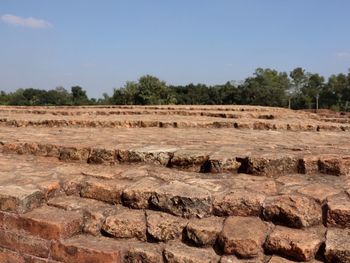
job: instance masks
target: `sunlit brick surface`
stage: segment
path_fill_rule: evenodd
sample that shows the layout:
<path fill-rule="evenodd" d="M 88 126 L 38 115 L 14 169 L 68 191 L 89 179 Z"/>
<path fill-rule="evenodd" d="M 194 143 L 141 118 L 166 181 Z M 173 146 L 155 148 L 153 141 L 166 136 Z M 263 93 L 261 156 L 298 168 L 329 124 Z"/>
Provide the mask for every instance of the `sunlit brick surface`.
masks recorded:
<path fill-rule="evenodd" d="M 222 262 L 350 262 L 350 116 L 322 111 L 318 114 L 276 108 L 237 106 L 129 106 L 117 107 L 0 107 L 0 262 L 64 262 L 68 263 L 93 262 Z"/>

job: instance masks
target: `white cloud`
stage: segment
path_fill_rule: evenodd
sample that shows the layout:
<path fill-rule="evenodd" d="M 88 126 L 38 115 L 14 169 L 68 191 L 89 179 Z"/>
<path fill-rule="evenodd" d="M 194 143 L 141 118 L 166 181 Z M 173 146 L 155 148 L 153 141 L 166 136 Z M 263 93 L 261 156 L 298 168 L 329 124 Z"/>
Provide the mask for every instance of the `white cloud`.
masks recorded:
<path fill-rule="evenodd" d="M 337 57 L 341 59 L 350 59 L 350 52 L 340 52 L 336 54 Z"/>
<path fill-rule="evenodd" d="M 17 16 L 9 14 L 6 14 L 1 16 L 1 20 L 6 23 L 9 24 L 19 26 L 27 27 L 37 29 L 43 29 L 51 27 L 52 25 L 48 22 L 47 21 L 31 17 L 27 18 L 24 18 Z"/>

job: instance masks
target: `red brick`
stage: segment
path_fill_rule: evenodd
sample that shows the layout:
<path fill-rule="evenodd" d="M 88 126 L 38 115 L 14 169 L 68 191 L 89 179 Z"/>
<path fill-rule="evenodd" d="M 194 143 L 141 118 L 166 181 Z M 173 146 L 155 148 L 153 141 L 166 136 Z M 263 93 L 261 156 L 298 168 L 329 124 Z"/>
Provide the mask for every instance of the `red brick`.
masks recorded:
<path fill-rule="evenodd" d="M 17 252 L 23 254 L 28 254 L 39 257 L 46 258 L 48 257 L 49 253 L 50 242 L 39 238 L 27 235 L 21 234 L 11 231 L 0 230 L 0 247 L 9 249 L 13 249 Z"/>
<path fill-rule="evenodd" d="M 90 198 L 114 204 L 118 204 L 122 203 L 122 195 L 123 191 L 130 183 L 126 181 L 118 181 L 104 180 L 93 178 L 91 178 L 85 182 L 82 187 L 81 192 L 81 196 L 85 198 Z"/>
<path fill-rule="evenodd" d="M 16 252 L 11 250 L 0 248 L 0 262 L 3 263 L 61 263 L 63 262 L 54 261 L 49 259 L 41 258 L 25 254 Z"/>
<path fill-rule="evenodd" d="M 328 199 L 327 204 L 327 226 L 330 226 L 342 228 L 349 228 L 350 226 L 350 198 L 346 195 L 340 195 L 338 196 L 332 197 Z"/>
<path fill-rule="evenodd" d="M 116 215 L 112 215 L 107 217 L 102 227 L 103 231 L 117 238 L 136 238 L 145 242 L 146 238 L 146 226 L 145 215 L 144 211 L 128 209 L 121 209 Z"/>
<path fill-rule="evenodd" d="M 22 256 L 15 252 L 9 250 L 3 249 L 0 248 L 0 262 L 5 263 L 26 263 L 24 258 Z"/>
<path fill-rule="evenodd" d="M 0 186 L 0 210 L 12 212 L 23 213 L 30 211 L 35 208 L 41 205 L 44 199 L 44 194 L 38 189 L 34 187 L 28 186 L 6 185 L 8 186 Z"/>
<path fill-rule="evenodd" d="M 21 216 L 17 219 L 16 226 L 17 230 L 24 230 L 33 235 L 38 236 L 42 238 L 52 240 L 50 239 L 58 240 L 56 239 L 66 238 L 70 237 L 80 232 L 82 225 L 82 215 L 72 211 L 67 211 L 60 209 L 52 207 L 44 206 L 26 214 Z"/>
<path fill-rule="evenodd" d="M 121 257 L 121 250 L 120 243 L 112 239 L 106 238 L 100 238 L 85 236 L 81 235 L 61 242 L 57 241 L 52 244 L 51 249 L 51 255 L 53 259 L 67 263 L 89 262 L 98 263 L 117 263 L 122 262 Z"/>

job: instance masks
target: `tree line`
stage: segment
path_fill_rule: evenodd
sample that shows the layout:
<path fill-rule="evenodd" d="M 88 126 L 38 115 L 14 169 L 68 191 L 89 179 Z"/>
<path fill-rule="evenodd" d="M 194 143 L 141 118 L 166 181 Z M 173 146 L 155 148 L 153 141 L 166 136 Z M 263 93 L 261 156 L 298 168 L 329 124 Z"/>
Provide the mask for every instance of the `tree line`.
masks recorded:
<path fill-rule="evenodd" d="M 79 86 L 75 86 L 69 91 L 61 87 L 49 90 L 43 90 L 31 88 L 23 89 L 8 93 L 1 91 L 0 96 L 0 105 L 24 105 L 28 106 L 55 105 L 160 105 L 168 104 L 197 105 L 203 104 L 214 105 L 227 105 L 234 104 L 289 107 L 295 109 L 306 109 L 325 108 L 340 111 L 350 111 L 350 72 L 331 75 L 327 80 L 319 74 L 306 72 L 303 68 L 298 67 L 288 73 L 266 68 L 267 69 L 257 68 L 253 75 L 240 82 L 229 81 L 224 84 L 208 86 L 204 84 L 170 85 L 154 76 L 148 75 L 142 76 L 136 81 L 127 81 L 123 87 L 113 90 L 112 96 L 104 93 L 100 99 L 88 98 L 85 90 Z"/>

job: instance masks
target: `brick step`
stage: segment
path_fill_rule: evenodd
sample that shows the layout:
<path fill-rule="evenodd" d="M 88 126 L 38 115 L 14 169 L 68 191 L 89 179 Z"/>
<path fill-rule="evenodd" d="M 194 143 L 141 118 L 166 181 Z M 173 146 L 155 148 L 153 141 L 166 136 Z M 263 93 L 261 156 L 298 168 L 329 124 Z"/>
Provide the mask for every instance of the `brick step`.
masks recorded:
<path fill-rule="evenodd" d="M 64 210 L 44 205 L 44 206 L 35 209 L 30 212 L 23 214 L 17 214 L 5 212 L 0 212 L 1 221 L 0 228 L 10 231 L 24 232 L 36 237 L 49 240 L 57 240 L 70 237 L 80 232 L 83 224 L 83 216 L 79 213 Z"/>
<path fill-rule="evenodd" d="M 293 258 L 297 260 L 308 261 L 314 256 L 323 243 L 322 238 L 326 230 L 320 226 L 321 209 L 315 210 L 310 200 L 288 196 L 284 198 L 281 194 L 275 203 L 275 197 L 272 198 L 272 204 L 265 205 L 263 215 L 269 215 L 265 220 L 271 219 L 274 223 L 287 225 L 294 228 L 277 226 L 247 214 L 241 214 L 245 216 L 236 216 L 237 209 L 225 217 L 187 218 L 180 217 L 157 211 L 134 209 L 127 208 L 77 196 L 60 196 L 50 199 L 47 206 L 43 206 L 25 214 L 16 214 L 5 212 L 0 212 L 0 225 L 3 235 L 1 239 L 4 243 L 0 246 L 9 249 L 13 246 L 19 248 L 20 252 L 27 253 L 31 252 L 33 256 L 44 256 L 42 251 L 37 252 L 33 250 L 46 240 L 58 240 L 67 238 L 81 231 L 88 234 L 96 236 L 104 235 L 118 239 L 133 238 L 143 242 L 169 242 L 173 240 L 188 242 L 193 246 L 202 247 L 212 246 L 225 254 L 234 254 L 239 257 L 248 258 L 257 256 L 263 251 Z M 326 225 L 330 227 L 327 231 L 338 231 L 336 227 L 348 227 L 350 202 L 348 197 L 336 195 L 333 201 L 338 207 L 329 206 Z M 32 243 L 17 232 L 32 236 L 35 248 L 29 247 L 27 252 L 27 242 Z M 335 257 L 332 251 L 328 251 L 329 257 Z M 310 244 L 316 245 L 310 252 Z M 298 245 L 306 247 L 304 252 L 298 253 L 304 249 Z M 241 198 L 241 204 L 248 202 Z M 331 247 L 338 240 L 332 240 Z M 290 247 L 289 242 L 293 242 L 294 245 Z M 341 220 L 337 223 L 333 220 Z M 310 239 L 314 235 L 315 240 Z M 321 234 L 312 234 L 316 232 Z"/>
<path fill-rule="evenodd" d="M 88 116 L 90 117 L 97 116 L 101 117 L 116 116 L 151 115 L 164 116 L 185 116 L 208 117 L 221 118 L 236 119 L 244 117 L 246 118 L 267 119 L 274 119 L 277 115 L 270 114 L 266 114 L 266 112 L 262 112 L 258 111 L 256 112 L 234 111 L 230 112 L 216 111 L 207 110 L 203 111 L 169 110 L 142 110 L 144 109 L 136 110 L 97 110 L 93 111 L 89 110 L 65 111 L 55 110 L 2 110 L 0 108 L 0 113 L 5 116 L 21 117 L 29 114 L 35 117 L 45 116 L 52 116 L 50 117 L 58 116 L 71 117 L 69 116 L 80 117 Z M 303 116 L 307 116 L 304 114 L 299 114 L 291 113 L 288 115 Z"/>
<path fill-rule="evenodd" d="M 0 258 L 7 262 L 47 262 L 81 263 L 88 262 L 197 262 L 304 262 L 318 262 L 315 257 L 322 262 L 348 262 L 350 250 L 350 229 L 337 229 L 331 228 L 327 230 L 321 227 L 302 229 L 295 229 L 270 225 L 254 217 L 228 217 L 223 224 L 218 222 L 208 222 L 196 224 L 189 222 L 183 231 L 185 238 L 197 237 L 193 239 L 181 240 L 175 229 L 181 225 L 170 221 L 165 217 L 158 218 L 151 228 L 152 223 L 148 223 L 146 231 L 161 237 L 172 237 L 171 239 L 153 240 L 149 242 L 125 233 L 136 233 L 130 224 L 135 223 L 139 218 L 125 218 L 130 215 L 125 214 L 114 218 L 112 226 L 114 232 L 108 236 L 93 236 L 85 234 L 80 234 L 67 239 L 53 240 L 46 240 L 26 233 L 0 229 Z M 215 247 L 200 245 L 192 241 L 205 240 L 210 240 L 210 237 L 215 237 L 217 246 Z M 215 225 L 221 225 L 222 230 L 218 231 Z M 107 219 L 105 224 L 109 224 Z"/>
<path fill-rule="evenodd" d="M 79 162 L 93 164 L 133 164 L 141 163 L 164 166 L 181 170 L 208 173 L 232 172 L 237 173 L 244 173 L 262 176 L 274 176 L 293 173 L 310 174 L 320 173 L 338 176 L 346 176 L 350 175 L 350 156 L 341 154 L 312 154 L 314 155 L 300 153 L 270 154 L 266 153 L 261 155 L 257 154 L 247 156 L 243 156 L 233 150 L 212 150 L 182 149 L 170 146 L 149 146 L 141 147 L 113 149 L 109 148 L 79 147 L 66 146 L 63 144 L 54 144 L 42 142 L 28 142 L 0 141 L 0 151 L 3 153 L 11 153 L 31 155 L 57 158 L 61 161 L 70 162 Z"/>
<path fill-rule="evenodd" d="M 163 128 L 167 127 L 180 128 L 232 128 L 245 129 L 268 130 L 315 131 L 349 131 L 350 126 L 337 121 L 337 119 L 331 120 L 325 119 L 315 114 L 278 108 L 234 106 L 224 107 L 186 107 L 182 106 L 170 107 L 144 107 L 137 106 L 133 107 L 55 107 L 57 108 L 39 107 L 34 108 L 26 107 L 19 108 L 13 107 L 1 107 L 0 111 L 2 118 L 0 123 L 4 125 L 19 127 L 41 126 L 44 127 L 65 127 L 69 126 L 74 127 L 144 127 L 158 127 Z M 239 119 L 238 122 L 227 121 L 227 119 Z"/>
<path fill-rule="evenodd" d="M 349 227 L 349 204 L 350 182 L 348 177 L 336 177 L 323 175 L 313 176 L 298 174 L 285 175 L 273 178 L 261 177 L 245 174 L 213 174 L 209 175 L 189 172 L 181 172 L 171 169 L 148 165 L 132 166 L 128 165 L 110 166 L 95 166 L 71 163 L 48 162 L 47 158 L 30 156 L 8 155 L 0 155 L 0 167 L 1 174 L 0 183 L 0 210 L 7 212 L 20 213 L 28 212 L 44 204 L 53 197 L 62 194 L 73 195 L 105 202 L 111 204 L 117 204 L 136 209 L 150 209 L 162 211 L 173 215 L 186 218 L 216 216 L 259 216 L 266 220 L 274 222 L 282 222 L 288 226 L 297 227 L 305 227 L 320 224 L 325 224 L 343 227 Z"/>
<path fill-rule="evenodd" d="M 65 241 L 53 243 L 52 252 L 52 258 L 67 263 L 92 262 L 96 263 L 123 262 L 127 263 L 136 262 L 147 262 L 151 263 L 172 262 L 214 263 L 220 261 L 220 257 L 215 253 L 213 249 L 207 248 L 201 249 L 187 246 L 178 242 L 171 242 L 167 244 L 144 243 L 133 240 L 116 240 L 102 237 L 92 238 L 88 236 L 81 235 Z"/>
<path fill-rule="evenodd" d="M 46 258 L 42 258 L 30 255 L 24 253 L 11 250 L 2 248 L 0 248 L 0 262 L 5 263 L 63 263 Z"/>
<path fill-rule="evenodd" d="M 99 111 L 107 111 L 109 110 L 114 111 L 123 110 L 121 111 L 130 110 L 153 110 L 172 111 L 176 111 L 180 110 L 188 112 L 191 111 L 221 111 L 225 112 L 227 111 L 250 112 L 280 112 L 284 113 L 289 112 L 294 112 L 306 114 L 310 114 L 309 112 L 299 111 L 292 111 L 284 108 L 274 107 L 255 106 L 243 105 L 220 105 L 222 106 L 214 105 L 174 105 L 170 106 L 164 105 L 148 105 L 143 106 L 139 105 L 96 105 L 92 106 L 90 105 L 88 106 L 34 106 L 0 106 L 0 111 L 15 111 L 35 113 L 39 114 L 43 111 L 54 112 L 59 111 L 68 112 L 68 113 L 76 111 L 92 112 Z"/>
<path fill-rule="evenodd" d="M 87 262 L 91 259 L 99 260 L 99 255 L 118 262 L 110 252 L 120 251 L 120 260 L 124 260 L 125 250 L 116 250 L 114 246 L 138 248 L 137 258 L 153 257 L 156 249 L 164 262 L 238 262 L 251 257 L 250 262 L 267 262 L 269 255 L 274 255 L 271 260 L 286 260 L 307 261 L 316 258 L 330 262 L 349 262 L 350 185 L 348 176 L 338 176 L 293 174 L 267 177 L 244 174 L 204 174 L 180 171 L 152 165 L 129 165 L 107 166 L 72 163 L 64 163 L 45 157 L 0 154 L 0 236 L 1 257 L 24 258 L 33 257 L 37 262 L 53 260 L 64 262 Z M 78 242 L 76 238 L 92 239 L 90 243 Z M 109 241 L 104 245 L 99 242 L 100 239 Z M 139 254 L 143 251 L 152 255 Z M 76 248 L 78 245 L 86 248 Z M 155 256 L 157 262 L 162 262 Z"/>
<path fill-rule="evenodd" d="M 218 253 L 210 247 L 200 247 L 190 246 L 178 241 L 174 241 L 155 243 L 147 243 L 132 239 L 118 239 L 99 236 L 79 235 L 68 239 L 49 242 L 32 236 L 0 230 L 0 258 L 1 262 L 59 262 L 70 263 L 99 262 L 197 262 L 280 262 L 298 262 L 307 260 L 309 262 L 349 262 L 349 231 L 333 229 L 328 230 L 325 238 L 313 229 L 306 231 L 299 231 L 277 227 L 267 238 L 264 255 L 261 251 L 263 248 L 257 248 L 257 236 L 249 236 L 236 232 L 232 236 L 229 231 L 225 231 L 223 235 L 225 246 L 225 251 L 229 252 L 229 255 Z M 256 255 L 255 257 L 245 258 L 231 254 L 241 255 Z M 322 248 L 324 240 L 326 245 L 324 251 Z M 314 260 L 315 255 L 320 261 Z M 324 253 L 325 258 L 319 253 Z M 339 246 L 339 241 L 343 242 Z"/>
<path fill-rule="evenodd" d="M 261 260 L 267 258 L 263 252 L 267 255 L 274 254 L 300 261 L 308 261 L 324 252 L 330 262 L 348 262 L 335 260 L 349 260 L 346 256 L 349 251 L 349 238 L 348 229 L 328 228 L 327 233 L 325 228 L 320 226 L 298 229 L 279 226 L 275 226 L 256 217 L 230 216 L 226 218 L 214 217 L 199 219 L 186 219 L 155 211 L 133 210 L 114 205 L 110 205 L 97 201 L 73 196 L 65 197 L 61 196 L 48 200 L 51 207 L 43 206 L 23 215 L 16 215 L 2 212 L 0 247 L 8 249 L 16 248 L 16 252 L 22 256 L 27 254 L 37 257 L 45 258 L 49 254 L 56 260 L 64 262 L 90 262 L 84 260 L 109 260 L 109 253 L 116 253 L 115 246 L 123 248 L 119 254 L 125 255 L 125 247 L 134 247 L 137 243 L 138 249 L 131 254 L 127 254 L 130 261 L 123 262 L 134 262 L 129 258 L 138 257 L 145 257 L 144 253 L 149 257 L 158 258 L 155 262 L 159 262 L 159 256 L 153 254 L 157 244 L 161 247 L 165 258 L 175 257 L 179 260 L 191 256 L 191 262 L 219 262 L 211 259 L 234 260 L 232 254 L 240 258 L 253 258 L 254 262 L 267 262 Z M 66 242 L 65 239 L 80 231 L 97 237 L 88 236 L 89 242 L 74 237 Z M 211 261 L 201 261 L 203 253 Z M 326 251 L 323 250 L 325 240 L 325 233 L 328 238 L 326 242 Z M 131 244 L 126 239 L 136 240 Z M 47 240 L 58 240 L 53 243 Z M 174 262 L 170 260 L 164 262 Z"/>
<path fill-rule="evenodd" d="M 346 124 L 350 123 L 350 118 L 348 117 L 345 117 L 341 118 L 321 118 L 320 121 L 327 122 L 338 123 L 342 123 L 342 124 L 346 123 Z"/>
<path fill-rule="evenodd" d="M 121 204 L 130 208 L 143 209 L 153 209 L 163 211 L 170 214 L 186 218 L 216 216 L 229 216 L 233 215 L 244 216 L 260 216 L 265 220 L 284 224 L 288 226 L 299 228 L 322 224 L 344 227 L 349 227 L 350 211 L 350 200 L 348 195 L 338 186 L 333 187 L 324 183 L 312 183 L 304 185 L 289 185 L 276 188 L 276 183 L 272 181 L 265 182 L 253 180 L 249 182 L 249 176 L 236 177 L 236 180 L 224 179 L 216 181 L 216 190 L 209 190 L 211 186 L 215 187 L 214 180 L 191 180 L 186 183 L 177 180 L 165 183 L 154 177 L 143 178 L 131 184 L 127 181 L 113 181 L 90 178 L 78 183 L 78 194 L 85 198 L 91 198 L 113 204 Z M 187 184 L 191 181 L 198 181 L 193 184 Z M 236 186 L 230 184 L 236 182 Z"/>
<path fill-rule="evenodd" d="M 22 233 L 0 229 L 0 259 L 4 258 L 5 260 L 0 262 L 21 262 L 20 259 L 31 258 L 48 259 L 50 253 L 50 249 L 51 241 L 32 236 Z"/>
<path fill-rule="evenodd" d="M 59 110 L 37 110 L 15 109 L 0 109 L 0 113 L 4 115 L 11 115 L 11 116 L 28 114 L 36 116 L 50 115 L 55 116 L 107 116 L 130 115 L 158 115 L 162 116 L 166 115 L 193 116 L 204 116 L 209 117 L 228 118 L 232 118 L 234 119 L 242 117 L 241 116 L 262 119 L 273 119 L 275 115 L 269 114 L 271 115 L 266 114 L 262 111 L 250 112 L 230 110 L 229 111 L 203 110 L 185 111 L 187 110 L 155 110 L 135 109 L 111 110 L 105 109 L 97 110 L 82 110 L 84 109 L 76 110 L 65 111 Z"/>
<path fill-rule="evenodd" d="M 261 254 L 257 257 L 249 259 L 240 259 L 233 255 L 218 255 L 212 248 L 200 248 L 192 247 L 176 241 L 167 243 L 143 243 L 133 240 L 123 240 L 123 241 L 102 237 L 92 237 L 84 235 L 80 235 L 64 241 L 55 242 L 52 246 L 51 258 L 67 263 L 94 262 L 98 263 L 119 262 L 147 262 L 151 263 L 168 262 L 166 263 L 175 262 L 211 263 L 252 262 L 260 262 L 281 263 L 296 262 L 289 258 L 284 258 L 277 255 L 265 255 Z M 322 262 L 312 258 L 315 249 L 319 246 L 320 240 L 316 235 L 309 237 L 314 243 L 313 245 L 305 244 L 306 239 L 300 240 L 300 238 L 306 238 L 306 236 L 300 236 L 300 234 L 285 236 L 289 242 L 293 242 L 294 248 L 291 248 L 286 245 L 286 240 L 282 239 L 275 249 L 281 249 L 289 253 L 297 258 L 307 258 L 311 263 Z M 325 262 L 348 262 L 349 258 L 346 254 L 349 250 L 342 250 L 344 246 L 335 251 L 326 249 L 326 253 L 327 257 Z"/>
<path fill-rule="evenodd" d="M 82 211 L 85 219 L 83 232 L 96 236 L 102 235 L 119 240 L 127 238 L 133 238 L 142 242 L 146 242 L 166 244 L 175 240 L 180 241 L 195 247 L 211 247 L 215 248 L 219 256 L 228 257 L 233 254 L 240 258 L 252 258 L 261 257 L 264 251 L 267 255 L 275 254 L 299 261 L 308 261 L 323 253 L 325 238 L 327 229 L 321 225 L 312 226 L 308 225 L 297 229 L 297 225 L 291 224 L 292 228 L 276 225 L 262 220 L 257 217 L 245 216 L 239 216 L 196 218 L 186 219 L 158 211 L 126 209 L 120 206 L 105 205 L 100 202 L 78 197 L 71 196 L 69 197 L 58 197 L 48 201 L 50 205 L 73 211 Z M 338 257 L 350 249 L 346 245 L 335 251 L 327 250 L 328 257 Z M 337 225 L 329 224 L 327 235 L 336 231 L 349 231 L 333 227 L 347 227 L 343 225 Z M 329 239 L 328 244 L 332 247 L 336 241 L 334 237 Z M 343 235 L 343 242 L 349 242 L 349 236 Z M 288 216 L 285 212 L 281 217 L 282 218 Z M 308 216 L 312 217 L 312 211 Z"/>
<path fill-rule="evenodd" d="M 318 123 L 305 123 L 305 122 L 297 124 L 293 123 L 282 123 L 270 121 L 257 121 L 253 119 L 248 119 L 240 121 L 225 121 L 187 120 L 169 121 L 165 120 L 157 121 L 153 120 L 146 121 L 141 116 L 139 120 L 101 120 L 61 119 L 27 120 L 23 120 L 12 118 L 0 118 L 0 126 L 27 127 L 75 127 L 104 128 L 152 128 L 150 127 L 165 128 L 227 128 L 257 130 L 293 131 L 309 131 L 318 132 L 322 131 L 345 132 L 350 131 L 350 125 L 342 125 Z"/>

